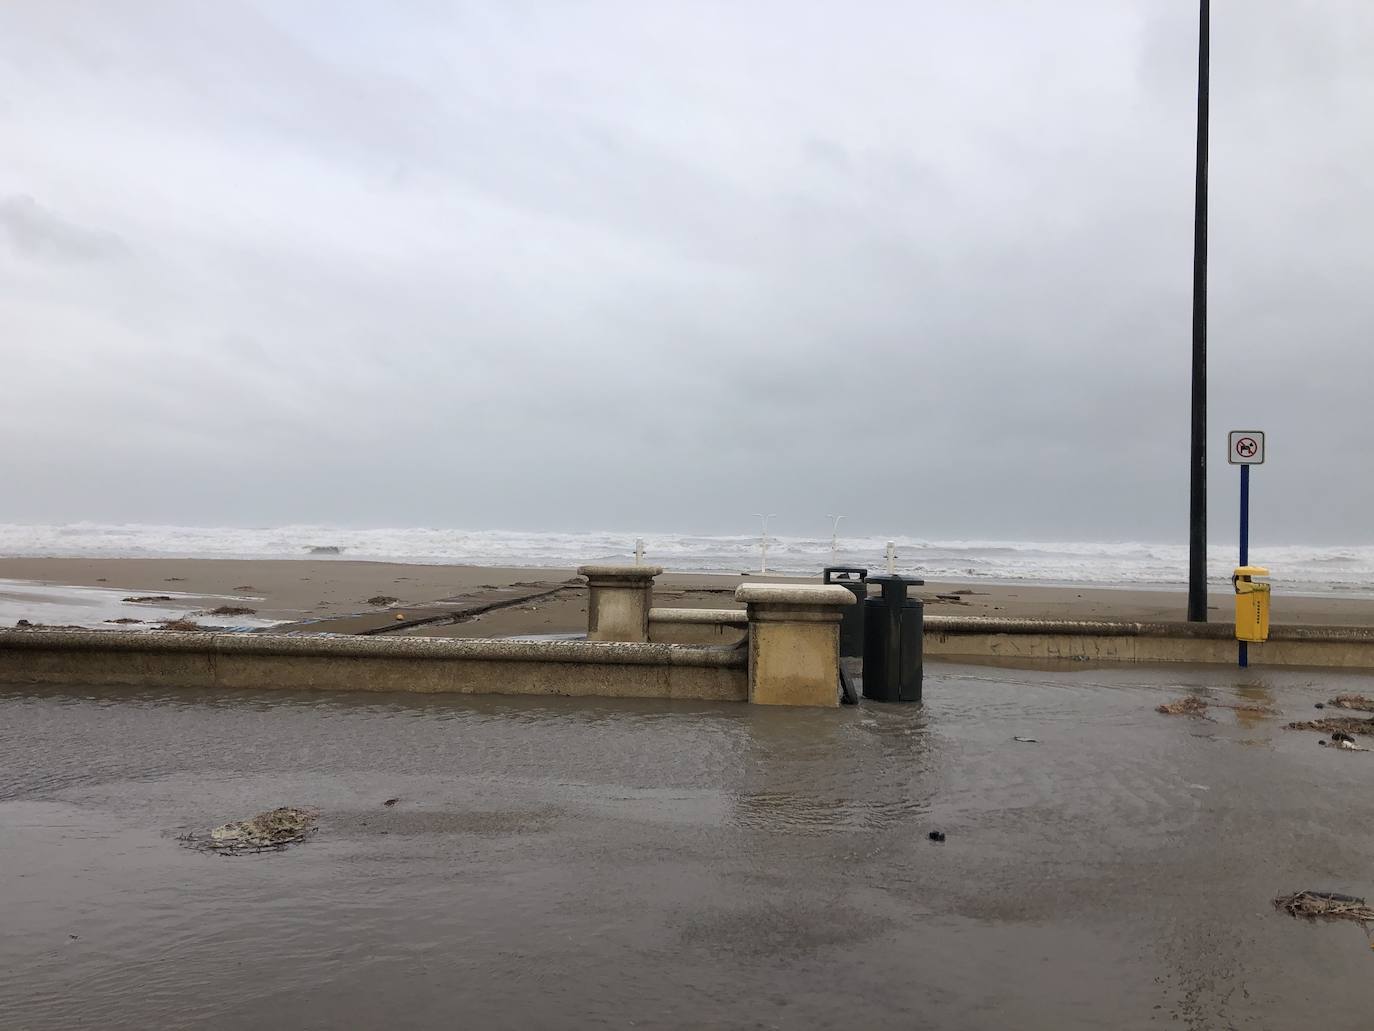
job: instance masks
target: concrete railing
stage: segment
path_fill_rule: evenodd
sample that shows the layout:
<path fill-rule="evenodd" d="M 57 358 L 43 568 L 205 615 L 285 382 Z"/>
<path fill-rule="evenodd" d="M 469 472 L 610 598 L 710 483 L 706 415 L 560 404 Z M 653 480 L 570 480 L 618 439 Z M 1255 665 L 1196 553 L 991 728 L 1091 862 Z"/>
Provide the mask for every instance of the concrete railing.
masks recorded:
<path fill-rule="evenodd" d="M 1234 664 L 1238 656 L 1232 623 L 1124 622 L 1074 620 L 1044 620 L 978 617 L 926 616 L 924 655 L 936 658 L 994 658 L 1006 660 L 1056 660 L 1161 663 L 1175 662 Z M 1274 665 L 1349 668 L 1374 668 L 1374 627 L 1272 626 L 1268 643 L 1249 645 L 1249 659 L 1252 666 Z"/>
<path fill-rule="evenodd" d="M 109 685 L 478 693 L 742 700 L 748 696 L 747 654 L 744 648 L 639 643 L 478 640 L 409 637 L 293 636 L 273 635 L 114 631 L 0 630 L 0 682 L 66 685 Z"/>
<path fill-rule="evenodd" d="M 649 609 L 648 620 L 649 640 L 659 643 L 736 644 L 744 640 L 748 630 L 748 615 L 745 609 L 717 609 L 661 608 L 657 607 Z"/>

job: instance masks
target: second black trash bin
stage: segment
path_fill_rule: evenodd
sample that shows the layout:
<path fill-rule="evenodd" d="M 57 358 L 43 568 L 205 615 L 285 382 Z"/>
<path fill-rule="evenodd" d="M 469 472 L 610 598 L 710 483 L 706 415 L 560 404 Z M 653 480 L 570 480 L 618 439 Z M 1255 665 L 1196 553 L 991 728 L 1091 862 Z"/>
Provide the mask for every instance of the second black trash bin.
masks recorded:
<path fill-rule="evenodd" d="M 840 627 L 840 656 L 856 658 L 862 656 L 864 647 L 864 606 L 867 595 L 866 579 L 868 574 L 867 567 L 831 566 L 823 568 L 823 583 L 847 587 L 855 596 L 855 605 L 844 607 Z"/>
<path fill-rule="evenodd" d="M 896 574 L 879 574 L 868 577 L 867 583 L 881 586 L 881 596 L 866 600 L 863 672 L 863 694 L 865 698 L 878 701 L 920 702 L 922 690 L 923 632 L 923 602 L 907 596 L 908 587 L 925 585 L 923 580 Z"/>

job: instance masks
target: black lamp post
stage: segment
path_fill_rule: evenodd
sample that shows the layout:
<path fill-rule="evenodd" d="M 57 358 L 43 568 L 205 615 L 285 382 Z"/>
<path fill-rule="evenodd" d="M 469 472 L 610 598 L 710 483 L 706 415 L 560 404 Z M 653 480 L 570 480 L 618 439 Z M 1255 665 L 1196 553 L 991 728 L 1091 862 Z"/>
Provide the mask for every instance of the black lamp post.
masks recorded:
<path fill-rule="evenodd" d="M 1200 0 L 1197 110 L 1192 347 L 1190 480 L 1190 531 L 1188 621 L 1207 622 L 1207 481 L 1206 474 L 1207 392 L 1206 367 L 1207 279 L 1208 122 L 1209 114 L 1209 0 Z"/>

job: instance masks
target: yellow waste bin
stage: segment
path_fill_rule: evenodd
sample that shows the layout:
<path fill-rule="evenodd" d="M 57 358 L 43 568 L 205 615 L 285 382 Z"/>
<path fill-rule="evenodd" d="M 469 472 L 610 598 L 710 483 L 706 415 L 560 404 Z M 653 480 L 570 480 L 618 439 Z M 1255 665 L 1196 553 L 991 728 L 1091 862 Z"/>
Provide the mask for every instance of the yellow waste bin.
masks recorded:
<path fill-rule="evenodd" d="M 1256 582 L 1253 577 L 1266 577 L 1270 574 L 1267 568 L 1258 566 L 1242 566 L 1235 569 L 1232 580 L 1235 592 L 1235 635 L 1238 641 L 1253 642 L 1265 642 L 1269 634 L 1271 586 L 1268 582 Z"/>

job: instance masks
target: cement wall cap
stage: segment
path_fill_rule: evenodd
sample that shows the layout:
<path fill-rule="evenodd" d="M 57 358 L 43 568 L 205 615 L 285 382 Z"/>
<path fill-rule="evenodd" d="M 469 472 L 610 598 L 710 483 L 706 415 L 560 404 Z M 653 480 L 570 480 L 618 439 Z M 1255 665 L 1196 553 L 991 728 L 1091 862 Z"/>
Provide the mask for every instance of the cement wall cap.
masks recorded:
<path fill-rule="evenodd" d="M 589 564 L 578 567 L 577 573 L 590 579 L 606 580 L 610 579 L 643 580 L 651 579 L 663 573 L 663 566 L 606 565 Z"/>
<path fill-rule="evenodd" d="M 280 635 L 257 633 L 210 633 L 158 631 L 116 631 L 0 629 L 0 651 L 100 651 L 154 654 L 234 654 L 291 657 L 403 659 L 411 660 L 562 663 L 591 665 L 744 668 L 748 656 L 734 646 L 686 645 L 636 642 L 528 641 L 505 639 L 466 639 L 405 636 L 355 636 L 320 634 Z"/>
<path fill-rule="evenodd" d="M 841 606 L 854 604 L 856 600 L 854 594 L 844 586 L 808 584 L 763 584 L 749 583 L 740 585 L 735 591 L 735 601 L 747 604 L 781 604 L 803 606 Z"/>

